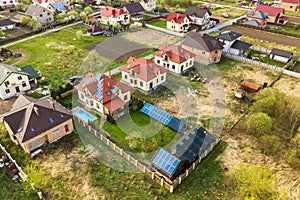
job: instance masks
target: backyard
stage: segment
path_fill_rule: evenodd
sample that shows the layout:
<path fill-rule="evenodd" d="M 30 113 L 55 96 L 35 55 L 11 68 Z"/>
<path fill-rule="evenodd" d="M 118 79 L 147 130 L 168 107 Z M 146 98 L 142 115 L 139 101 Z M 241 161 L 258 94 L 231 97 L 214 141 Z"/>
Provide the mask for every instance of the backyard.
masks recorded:
<path fill-rule="evenodd" d="M 167 26 L 166 20 L 165 20 L 157 19 L 159 20 L 150 21 L 152 22 L 147 22 L 147 24 L 148 24 L 162 28 L 164 28 L 164 30 Z"/>
<path fill-rule="evenodd" d="M 210 10 L 212 13 L 212 17 L 216 16 L 221 17 L 226 13 L 227 14 L 229 19 L 233 19 L 241 16 L 246 14 L 247 12 L 247 10 L 237 8 L 233 8 L 223 7 L 224 8 L 218 7 L 220 8 L 210 9 Z"/>
<path fill-rule="evenodd" d="M 258 51 L 252 50 L 250 50 L 248 57 L 251 59 L 259 61 L 265 63 L 279 67 L 281 67 L 285 66 L 286 63 L 281 62 L 271 59 L 270 58 L 269 54 L 266 54 Z"/>

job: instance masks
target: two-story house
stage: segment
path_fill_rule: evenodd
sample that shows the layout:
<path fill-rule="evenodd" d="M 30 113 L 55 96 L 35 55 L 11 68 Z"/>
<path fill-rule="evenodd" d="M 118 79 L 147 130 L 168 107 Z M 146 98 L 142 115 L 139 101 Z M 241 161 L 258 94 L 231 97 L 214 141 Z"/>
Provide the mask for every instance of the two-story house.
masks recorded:
<path fill-rule="evenodd" d="M 197 24 L 202 26 L 210 23 L 210 16 L 213 14 L 206 8 L 199 8 L 192 7 L 188 8 L 185 14 L 189 15 L 189 17 L 194 21 L 191 23 Z"/>
<path fill-rule="evenodd" d="M 54 22 L 54 16 L 52 12 L 45 8 L 39 5 L 35 5 L 31 4 L 30 6 L 29 4 L 27 11 L 25 13 L 26 15 L 36 19 L 39 23 L 45 26 L 49 25 L 52 22 Z"/>
<path fill-rule="evenodd" d="M 156 7 L 156 0 L 138 0 L 138 2 L 142 5 L 146 12 L 147 11 L 153 11 Z"/>
<path fill-rule="evenodd" d="M 166 46 L 162 45 L 159 49 L 159 50 L 153 53 L 154 57 L 154 62 L 159 65 L 163 67 L 176 74 L 181 74 L 189 70 L 193 67 L 195 58 L 195 54 L 187 50 L 180 46 L 176 45 Z"/>
<path fill-rule="evenodd" d="M 283 8 L 287 10 L 296 11 L 300 9 L 300 0 L 282 0 L 281 3 L 281 8 Z"/>
<path fill-rule="evenodd" d="M 249 10 L 246 15 L 246 16 L 248 20 L 249 21 L 244 22 L 244 24 L 248 25 L 253 26 L 264 28 L 265 28 L 267 24 L 268 14 L 265 12 L 259 11 Z"/>
<path fill-rule="evenodd" d="M 119 8 L 115 8 L 107 6 L 101 11 L 100 20 L 101 23 L 107 25 L 113 25 L 116 23 L 117 23 L 121 24 L 126 25 L 130 23 L 130 15 L 129 13 L 124 11 L 124 10 Z"/>
<path fill-rule="evenodd" d="M 184 14 L 173 12 L 171 12 L 167 18 L 166 20 L 167 24 L 167 29 L 178 32 L 187 32 L 190 27 L 190 23 L 191 24 L 193 20 L 188 16 L 190 15 Z"/>
<path fill-rule="evenodd" d="M 165 83 L 166 83 L 166 78 L 167 72 L 168 70 L 153 62 L 151 59 L 141 58 L 136 59 L 132 57 L 130 57 L 125 65 L 124 65 L 120 67 L 120 71 L 122 72 L 122 81 L 131 86 L 132 87 L 137 88 L 147 93 L 149 93 L 153 91 Z"/>
<path fill-rule="evenodd" d="M 80 101 L 84 104 L 86 108 L 91 109 L 97 112 L 102 115 L 110 114 L 115 119 L 122 116 L 128 112 L 128 107 L 131 96 L 130 97 L 130 92 L 131 88 L 125 84 L 119 82 L 103 74 L 99 74 L 93 75 L 92 73 L 88 73 L 84 79 L 77 85 L 76 84 L 75 88 L 78 92 L 78 96 Z"/>
<path fill-rule="evenodd" d="M 214 63 L 218 63 L 220 60 L 222 55 L 223 43 L 221 42 L 217 39 L 207 34 L 203 34 L 201 35 L 197 33 L 193 32 L 192 32 L 188 34 L 188 36 L 185 41 L 181 44 L 183 48 L 188 50 L 192 52 L 196 55 L 195 60 L 196 61 L 202 64 L 207 65 Z"/>
<path fill-rule="evenodd" d="M 270 23 L 274 23 L 285 24 L 287 23 L 289 18 L 285 16 L 283 16 L 284 12 L 284 10 L 285 9 L 276 7 L 264 5 L 259 5 L 256 7 L 256 11 L 259 11 L 264 12 L 268 14 L 267 22 Z"/>
<path fill-rule="evenodd" d="M 3 99 L 7 99 L 26 91 L 30 90 L 31 88 L 29 81 L 29 74 L 25 72 L 21 71 L 21 68 L 17 68 L 13 66 L 2 64 L 0 64 L 0 98 Z"/>
<path fill-rule="evenodd" d="M 23 148 L 26 153 L 32 153 L 47 143 L 51 143 L 72 132 L 73 128 L 72 115 L 67 112 L 65 108 L 56 102 L 49 98 L 37 100 L 33 98 L 21 95 L 15 102 L 12 109 L 9 113 L 4 114 L 3 121 L 11 139 L 15 144 L 19 145 Z"/>
<path fill-rule="evenodd" d="M 144 16 L 145 9 L 143 7 L 139 2 L 130 2 L 132 3 L 128 3 L 124 4 L 123 9 L 124 11 L 129 13 L 130 15 L 131 20 L 133 20 L 138 21 L 143 20 Z"/>

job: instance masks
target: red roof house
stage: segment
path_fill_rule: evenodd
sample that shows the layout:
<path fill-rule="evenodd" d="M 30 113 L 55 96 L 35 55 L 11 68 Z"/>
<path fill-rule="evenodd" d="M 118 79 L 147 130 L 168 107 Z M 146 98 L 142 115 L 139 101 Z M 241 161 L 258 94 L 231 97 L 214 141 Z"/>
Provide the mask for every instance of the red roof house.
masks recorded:
<path fill-rule="evenodd" d="M 150 59 L 142 58 L 136 59 L 132 57 L 130 57 L 125 65 L 121 66 L 120 69 L 122 72 L 122 81 L 133 87 L 135 87 L 147 92 L 153 91 L 155 89 L 166 82 L 166 75 L 168 70 L 155 63 Z"/>
<path fill-rule="evenodd" d="M 283 24 L 287 23 L 288 19 L 288 17 L 283 16 L 284 12 L 284 8 L 280 8 L 271 6 L 263 5 L 259 5 L 256 7 L 256 11 L 260 11 L 263 12 L 268 13 L 268 15 L 267 22 L 272 23 L 279 23 Z"/>
<path fill-rule="evenodd" d="M 190 24 L 191 24 L 193 20 L 188 16 L 190 15 L 184 14 L 173 12 L 171 12 L 167 18 L 166 20 L 167 22 L 167 29 L 179 32 L 186 32 L 190 28 Z"/>
<path fill-rule="evenodd" d="M 283 8 L 287 10 L 295 11 L 299 10 L 300 6 L 300 0 L 282 0 L 281 4 L 281 8 Z"/>
<path fill-rule="evenodd" d="M 123 9 L 110 7 L 109 5 L 102 10 L 100 17 L 101 15 L 101 23 L 105 24 L 109 24 L 112 25 L 116 23 L 116 22 L 122 24 L 128 24 L 130 21 L 130 17 L 129 13 L 124 11 Z"/>

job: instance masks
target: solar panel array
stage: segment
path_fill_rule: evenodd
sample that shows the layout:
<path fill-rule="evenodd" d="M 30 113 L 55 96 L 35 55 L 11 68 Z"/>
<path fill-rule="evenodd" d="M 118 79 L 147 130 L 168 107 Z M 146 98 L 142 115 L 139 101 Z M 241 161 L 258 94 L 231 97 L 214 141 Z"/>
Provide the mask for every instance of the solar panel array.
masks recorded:
<path fill-rule="evenodd" d="M 177 118 L 154 106 L 152 104 L 146 103 L 141 110 L 143 113 L 158 121 L 167 126 L 178 132 L 179 131 L 180 131 L 185 127 L 185 123 Z"/>
<path fill-rule="evenodd" d="M 155 165 L 171 176 L 173 175 L 176 170 L 178 165 L 179 165 L 180 161 L 180 160 L 162 148 L 156 153 L 156 154 L 151 162 Z"/>

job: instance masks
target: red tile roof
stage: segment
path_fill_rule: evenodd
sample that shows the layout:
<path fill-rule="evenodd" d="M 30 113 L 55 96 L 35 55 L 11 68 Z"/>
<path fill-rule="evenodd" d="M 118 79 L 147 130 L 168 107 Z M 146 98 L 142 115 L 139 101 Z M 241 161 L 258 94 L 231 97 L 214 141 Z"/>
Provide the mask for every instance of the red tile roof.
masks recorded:
<path fill-rule="evenodd" d="M 106 17 L 114 16 L 112 17 L 116 18 L 120 15 L 129 14 L 122 9 L 116 8 L 115 8 L 107 6 L 107 7 L 104 8 L 101 13 L 101 16 Z"/>
<path fill-rule="evenodd" d="M 282 2 L 295 4 L 299 4 L 300 2 L 300 0 L 282 0 Z"/>
<path fill-rule="evenodd" d="M 260 11 L 263 12 L 268 13 L 269 16 L 278 16 L 281 12 L 282 14 L 284 13 L 284 9 L 282 8 L 275 7 L 263 5 L 259 5 L 256 7 L 256 11 Z"/>
<path fill-rule="evenodd" d="M 166 73 L 168 70 L 156 64 L 150 59 L 142 58 L 136 59 L 132 57 L 130 57 L 127 62 L 127 64 L 120 67 L 120 70 L 126 72 L 130 72 L 128 71 L 133 70 L 138 78 L 143 80 L 147 82 L 155 78 L 158 71 L 162 74 Z"/>
<path fill-rule="evenodd" d="M 113 88 L 117 88 L 117 90 L 120 89 L 123 93 L 128 92 L 132 88 L 111 78 L 103 74 L 101 75 L 93 75 L 92 73 L 88 73 L 86 77 L 77 85 L 75 87 L 78 91 L 84 92 L 86 88 L 92 97 L 93 98 L 98 101 L 103 105 L 110 102 L 112 100 L 117 97 L 116 92 L 113 91 Z M 97 93 L 96 95 L 97 91 L 102 97 L 103 98 L 99 99 L 98 100 Z M 101 77 L 101 81 L 97 80 L 97 76 Z M 98 86 L 101 85 L 101 87 Z"/>
<path fill-rule="evenodd" d="M 104 104 L 105 107 L 111 112 L 112 112 L 122 107 L 126 104 L 120 97 L 116 96 L 112 99 L 112 100 Z"/>
<path fill-rule="evenodd" d="M 188 18 L 189 21 L 192 22 L 192 19 L 188 16 L 190 15 L 184 14 L 173 12 L 171 12 L 167 18 L 166 21 L 171 21 L 173 20 L 177 23 L 181 24 L 185 18 Z"/>
<path fill-rule="evenodd" d="M 182 46 L 173 45 L 166 47 L 163 44 L 159 49 L 159 51 L 154 52 L 153 55 L 163 58 L 164 55 L 167 55 L 169 60 L 176 63 L 180 64 L 186 61 L 187 61 L 188 57 L 195 57 L 195 54 L 181 47 Z"/>
<path fill-rule="evenodd" d="M 243 81 L 242 80 L 241 85 L 247 86 L 246 87 L 254 90 L 257 91 L 260 89 L 260 86 L 253 83 L 251 83 L 247 81 Z"/>

